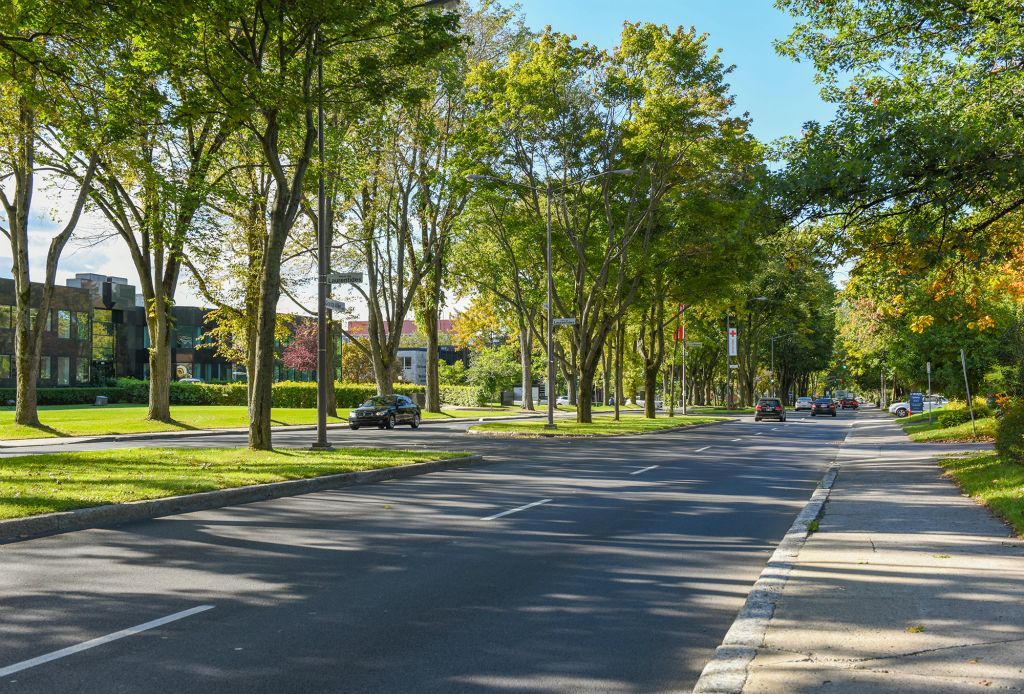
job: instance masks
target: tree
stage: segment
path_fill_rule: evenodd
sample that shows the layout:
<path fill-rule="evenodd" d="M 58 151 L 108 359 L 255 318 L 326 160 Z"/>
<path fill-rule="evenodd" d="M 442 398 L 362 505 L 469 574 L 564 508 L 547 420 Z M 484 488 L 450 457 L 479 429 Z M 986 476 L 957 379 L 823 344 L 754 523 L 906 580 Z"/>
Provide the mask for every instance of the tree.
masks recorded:
<path fill-rule="evenodd" d="M 318 325 L 312 321 L 305 321 L 295 329 L 292 341 L 282 351 L 282 363 L 287 368 L 302 371 L 315 371 L 317 367 L 318 343 Z"/>
<path fill-rule="evenodd" d="M 511 390 L 519 375 L 518 355 L 513 347 L 505 344 L 495 347 L 487 348 L 475 353 L 466 374 L 468 382 L 479 387 L 487 393 L 490 401 L 498 401 L 502 391 Z"/>
<path fill-rule="evenodd" d="M 85 124 L 98 115 L 98 108 L 86 85 L 91 85 L 93 65 L 90 57 L 76 47 L 81 40 L 99 40 L 93 16 L 76 5 L 19 3 L 0 19 L 0 182 L 0 201 L 8 223 L 0 231 L 10 241 L 15 297 L 14 327 L 15 331 L 16 395 L 15 423 L 38 427 L 37 388 L 43 332 L 48 319 L 60 256 L 73 234 L 84 207 L 96 169 L 95 145 Z M 72 210 L 62 230 L 50 239 L 41 291 L 37 296 L 38 307 L 34 309 L 30 266 L 29 223 L 33 192 L 39 170 L 64 172 L 80 180 Z M 69 36 L 74 28 L 80 32 L 76 37 Z"/>

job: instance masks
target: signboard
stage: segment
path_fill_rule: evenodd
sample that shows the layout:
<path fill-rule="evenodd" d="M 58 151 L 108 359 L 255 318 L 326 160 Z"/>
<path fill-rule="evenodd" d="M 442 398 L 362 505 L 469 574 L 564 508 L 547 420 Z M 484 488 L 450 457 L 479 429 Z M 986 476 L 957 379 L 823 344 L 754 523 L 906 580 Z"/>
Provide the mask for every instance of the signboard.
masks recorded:
<path fill-rule="evenodd" d="M 347 272 L 345 273 L 329 273 L 326 277 L 328 283 L 333 284 L 357 284 L 363 281 L 363 272 Z"/>
<path fill-rule="evenodd" d="M 331 299 L 326 299 L 325 304 L 328 309 L 340 311 L 346 311 L 346 304 L 343 302 Z"/>
<path fill-rule="evenodd" d="M 926 362 L 926 370 L 928 375 L 930 375 L 932 371 L 931 361 Z"/>
<path fill-rule="evenodd" d="M 576 324 L 576 318 L 554 318 L 551 323 L 555 326 L 570 326 Z"/>
<path fill-rule="evenodd" d="M 689 347 L 698 347 L 703 346 L 704 342 L 696 342 L 690 341 L 692 342 L 686 342 L 686 346 Z"/>
<path fill-rule="evenodd" d="M 737 328 L 728 328 L 728 356 L 737 356 L 738 352 L 737 345 Z"/>
<path fill-rule="evenodd" d="M 739 369 L 739 365 L 737 364 L 730 364 L 729 367 L 731 369 Z"/>
<path fill-rule="evenodd" d="M 681 325 L 676 328 L 675 340 L 680 342 L 685 341 L 685 326 Z"/>
<path fill-rule="evenodd" d="M 909 399 L 909 405 L 911 413 L 919 413 L 924 411 L 924 397 L 922 393 L 918 392 L 916 393 L 911 393 Z"/>

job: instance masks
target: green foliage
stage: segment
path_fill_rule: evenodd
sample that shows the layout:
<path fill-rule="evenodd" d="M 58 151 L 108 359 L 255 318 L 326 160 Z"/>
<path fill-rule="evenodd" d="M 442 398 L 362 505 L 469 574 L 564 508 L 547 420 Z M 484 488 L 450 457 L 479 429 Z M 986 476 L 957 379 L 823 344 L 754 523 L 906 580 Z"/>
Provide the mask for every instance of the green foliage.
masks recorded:
<path fill-rule="evenodd" d="M 468 379 L 467 370 L 464 363 L 460 360 L 451 365 L 441 360 L 438 367 L 439 381 L 442 386 L 456 386 L 465 385 Z"/>
<path fill-rule="evenodd" d="M 945 407 L 935 412 L 936 419 L 942 428 L 947 428 L 959 425 L 970 421 L 971 417 L 970 412 L 965 401 L 961 400 L 951 400 Z"/>
<path fill-rule="evenodd" d="M 484 349 L 475 354 L 467 374 L 468 381 L 486 394 L 488 400 L 497 400 L 502 390 L 511 390 L 516 384 L 521 376 L 518 352 L 514 347 L 507 345 Z"/>
<path fill-rule="evenodd" d="M 449 385 L 440 385 L 440 399 L 443 404 L 464 407 L 476 407 L 488 404 L 488 392 L 482 388 L 477 386 Z"/>
<path fill-rule="evenodd" d="M 122 388 L 116 387 L 69 387 L 41 388 L 37 390 L 38 404 L 44 405 L 94 404 L 96 396 L 107 396 L 110 403 L 120 403 L 133 402 L 131 394 Z M 16 399 L 16 388 L 0 388 L 0 405 Z"/>
<path fill-rule="evenodd" d="M 995 440 L 996 451 L 1006 460 L 1024 465 L 1024 402 L 1018 402 L 1007 409 L 999 422 Z"/>

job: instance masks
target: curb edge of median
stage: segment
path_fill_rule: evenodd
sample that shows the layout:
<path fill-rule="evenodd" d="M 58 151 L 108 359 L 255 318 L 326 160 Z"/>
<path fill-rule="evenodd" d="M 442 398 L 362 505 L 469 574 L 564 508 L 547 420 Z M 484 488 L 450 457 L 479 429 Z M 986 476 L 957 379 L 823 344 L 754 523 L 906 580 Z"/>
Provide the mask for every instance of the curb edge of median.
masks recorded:
<path fill-rule="evenodd" d="M 691 425 L 686 424 L 643 432 L 634 432 L 614 434 L 566 434 L 535 432 L 523 433 L 467 429 L 465 433 L 469 435 L 497 438 L 522 439 L 526 438 L 541 439 L 602 439 L 653 435 L 692 430 L 729 423 L 730 420 L 725 420 Z"/>
<path fill-rule="evenodd" d="M 257 485 L 253 485 L 147 500 L 97 506 L 0 521 L 0 546 L 46 536 L 81 530 L 109 527 L 126 523 L 287 497 L 328 490 L 421 475 L 454 468 L 487 463 L 482 455 L 468 455 L 410 464 Z"/>
<path fill-rule="evenodd" d="M 744 604 L 720 645 L 704 668 L 693 689 L 693 694 L 742 694 L 750 666 L 763 643 L 777 603 L 793 567 L 793 563 L 810 533 L 809 524 L 819 517 L 841 467 L 832 462 L 812 495 L 778 545 L 751 589 Z"/>

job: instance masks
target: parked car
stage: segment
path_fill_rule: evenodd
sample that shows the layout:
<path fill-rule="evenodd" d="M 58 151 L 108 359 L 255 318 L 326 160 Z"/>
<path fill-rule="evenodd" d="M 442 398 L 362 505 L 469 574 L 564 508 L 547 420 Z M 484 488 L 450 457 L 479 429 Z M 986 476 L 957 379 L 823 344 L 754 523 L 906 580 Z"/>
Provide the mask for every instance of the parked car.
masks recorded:
<path fill-rule="evenodd" d="M 859 408 L 859 401 L 855 397 L 849 396 L 844 398 L 840 401 L 840 405 L 842 409 L 853 409 L 855 410 Z"/>
<path fill-rule="evenodd" d="M 941 408 L 948 404 L 949 400 L 941 395 L 924 396 L 923 411 L 926 412 Z M 905 417 L 911 414 L 909 401 L 901 401 L 895 402 L 888 407 L 888 412 L 899 417 Z"/>
<path fill-rule="evenodd" d="M 190 378 L 182 378 L 177 381 L 179 383 L 200 384 L 204 382 L 202 379 L 189 377 Z"/>
<path fill-rule="evenodd" d="M 659 410 L 663 409 L 664 404 L 662 400 L 655 399 L 655 409 Z M 639 397 L 636 401 L 636 405 L 640 407 L 645 407 L 645 400 Z"/>
<path fill-rule="evenodd" d="M 785 409 L 781 400 L 777 398 L 760 398 L 755 407 L 755 421 L 760 421 L 765 418 L 773 418 L 783 422 L 786 421 Z"/>
<path fill-rule="evenodd" d="M 794 409 L 797 411 L 804 410 L 808 410 L 808 411 L 812 409 L 813 399 L 808 396 L 802 396 L 797 398 Z"/>
<path fill-rule="evenodd" d="M 362 426 L 376 425 L 380 429 L 392 429 L 398 424 L 408 424 L 414 429 L 419 427 L 421 420 L 421 412 L 419 406 L 409 398 L 403 395 L 384 395 L 370 398 L 359 407 L 352 410 L 349 415 L 349 424 L 351 429 L 357 430 Z"/>
<path fill-rule="evenodd" d="M 570 399 L 568 395 L 558 396 L 556 400 L 556 405 L 566 405 L 570 404 Z"/>
<path fill-rule="evenodd" d="M 831 398 L 819 398 L 812 403 L 811 414 L 812 417 L 819 415 L 825 415 L 829 414 L 834 417 L 837 416 L 837 409 L 836 402 Z"/>

